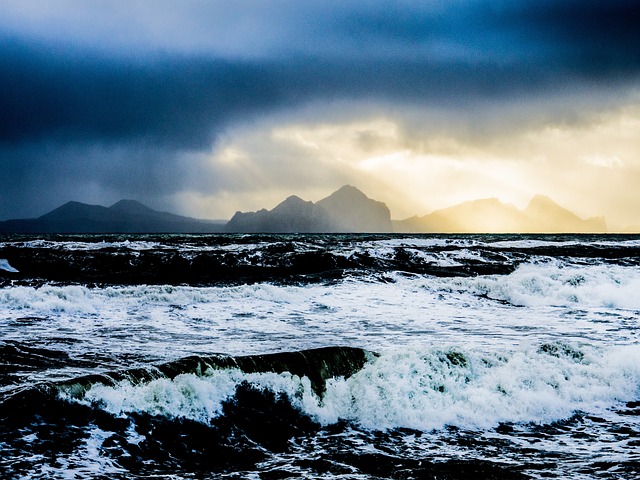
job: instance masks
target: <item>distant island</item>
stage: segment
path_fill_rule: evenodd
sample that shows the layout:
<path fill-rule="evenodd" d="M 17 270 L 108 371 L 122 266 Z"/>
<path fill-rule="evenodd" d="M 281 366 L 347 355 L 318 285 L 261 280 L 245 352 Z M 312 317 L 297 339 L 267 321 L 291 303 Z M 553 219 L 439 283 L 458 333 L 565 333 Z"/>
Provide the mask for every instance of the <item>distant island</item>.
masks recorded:
<path fill-rule="evenodd" d="M 226 222 L 220 221 L 199 220 L 170 213 L 156 211 L 134 200 L 122 200 L 109 207 L 92 205 L 71 201 L 40 217 L 33 219 L 19 219 L 0 222 L 0 233 L 218 233 L 223 231 Z"/>
<path fill-rule="evenodd" d="M 521 210 L 492 198 L 466 202 L 425 215 L 392 221 L 389 209 L 384 203 L 368 197 L 356 187 L 345 185 L 327 197 L 317 202 L 306 201 L 296 196 L 290 196 L 271 210 L 262 209 L 254 212 L 236 212 L 230 220 L 203 220 L 154 210 L 134 200 L 122 200 L 109 207 L 73 202 L 69 202 L 38 218 L 0 221 L 0 233 L 393 233 L 607 233 L 607 226 L 604 217 L 583 219 L 544 196 L 536 195 L 525 209 Z"/>
<path fill-rule="evenodd" d="M 424 233 L 582 233 L 607 233 L 607 226 L 604 217 L 595 217 L 584 220 L 568 210 L 560 206 L 546 196 L 536 195 L 524 210 L 519 210 L 515 206 L 501 202 L 497 199 L 493 198 L 464 202 L 455 206 L 435 211 L 422 217 L 415 216 L 401 221 L 394 221 L 394 231 L 405 233 L 417 232 Z"/>
<path fill-rule="evenodd" d="M 315 203 L 303 200 L 296 196 L 291 196 L 271 210 L 262 210 L 247 213 L 237 212 L 226 225 L 225 231 L 229 233 L 355 233 L 359 232 L 370 233 L 391 233 L 393 229 L 389 208 L 382 202 L 372 200 L 354 186 L 346 185 L 327 197 Z"/>

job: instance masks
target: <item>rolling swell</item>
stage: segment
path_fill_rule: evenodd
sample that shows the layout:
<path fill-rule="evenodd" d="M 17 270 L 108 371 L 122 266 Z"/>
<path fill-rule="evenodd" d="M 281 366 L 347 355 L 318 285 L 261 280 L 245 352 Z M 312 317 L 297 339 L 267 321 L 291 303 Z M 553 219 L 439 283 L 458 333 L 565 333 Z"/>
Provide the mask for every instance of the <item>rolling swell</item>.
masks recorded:
<path fill-rule="evenodd" d="M 635 478 L 639 477 L 640 362 L 637 335 L 639 305 L 638 240 L 612 237 L 438 236 L 287 236 L 77 236 L 0 241 L 0 301 L 4 319 L 0 358 L 0 478 L 393 478 Z M 224 351 L 249 353 L 335 344 L 336 340 L 382 352 L 359 361 L 360 350 L 336 349 L 229 358 L 204 352 Z"/>
<path fill-rule="evenodd" d="M 218 371 L 225 376 L 229 370 L 250 374 L 284 374 L 308 378 L 311 389 L 319 396 L 323 394 L 326 380 L 337 377 L 348 377 L 363 367 L 373 354 L 364 350 L 345 347 L 329 347 L 304 351 L 237 357 L 218 355 L 203 357 L 194 356 L 150 367 L 88 375 L 61 382 L 50 382 L 17 389 L 0 398 L 0 443 L 17 457 L 24 456 L 25 462 L 16 462 L 5 472 L 8 476 L 33 475 L 32 464 L 25 459 L 39 456 L 53 462 L 55 457 L 62 455 L 80 460 L 83 449 L 98 448 L 101 455 L 113 462 L 112 478 L 118 478 L 118 471 L 122 468 L 141 475 L 183 469 L 187 464 L 190 470 L 211 472 L 255 467 L 255 463 L 266 459 L 265 449 L 275 452 L 283 451 L 292 436 L 317 432 L 319 425 L 294 407 L 286 397 L 279 392 L 261 388 L 243 380 L 234 386 L 232 394 L 221 397 L 220 414 L 203 422 L 183 417 L 174 417 L 142 411 L 129 412 L 126 416 L 113 414 L 99 402 L 89 400 L 91 389 L 128 386 L 133 387 L 156 381 L 179 382 L 182 377 L 197 383 L 199 377 Z"/>
<path fill-rule="evenodd" d="M 372 274 L 382 277 L 388 272 L 395 271 L 440 277 L 466 277 L 510 274 L 521 264 L 536 258 L 561 258 L 579 263 L 607 263 L 628 266 L 639 266 L 640 248 L 636 236 L 607 236 L 605 241 L 603 237 L 582 235 L 462 235 L 454 237 L 427 235 L 408 237 L 393 235 L 144 235 L 137 237 L 112 235 L 102 236 L 5 236 L 0 243 L 0 285 L 15 282 L 43 283 L 51 281 L 108 284 L 171 284 L 209 285 L 266 282 L 324 282 L 342 278 L 347 275 Z"/>
<path fill-rule="evenodd" d="M 243 478 L 244 472 L 262 471 L 271 478 L 298 477 L 310 474 L 382 476 L 395 479 L 424 478 L 462 479 L 477 476 L 488 479 L 527 479 L 521 467 L 509 468 L 484 460 L 457 460 L 442 462 L 415 459 L 385 451 L 384 443 L 393 439 L 394 433 L 377 435 L 381 450 L 374 453 L 345 448 L 340 440 L 348 428 L 343 422 L 326 429 L 292 405 L 286 395 L 245 382 L 238 384 L 232 397 L 221 403 L 221 415 L 205 423 L 186 418 L 173 418 L 142 411 L 129 412 L 125 415 L 115 415 L 96 403 L 83 401 L 82 397 L 98 385 L 122 386 L 123 382 L 138 385 L 163 378 L 176 380 L 182 376 L 204 374 L 206 369 L 238 369 L 245 374 L 262 373 L 289 373 L 309 378 L 314 391 L 321 396 L 326 381 L 340 377 L 347 377 L 361 370 L 372 357 L 370 352 L 354 348 L 330 347 L 306 351 L 239 357 L 216 356 L 187 358 L 146 369 L 135 369 L 88 376 L 24 389 L 4 398 L 0 405 L 0 445 L 16 459 L 10 464 L 0 463 L 0 472 L 8 477 L 48 478 L 46 471 L 74 472 L 87 479 L 95 476 L 95 465 L 85 463 L 100 461 L 99 478 L 145 478 L 150 475 L 182 475 L 212 478 L 218 473 L 237 475 L 231 478 Z M 309 454 L 305 442 L 314 437 L 327 444 L 323 446 L 324 455 Z M 447 361 L 457 364 L 461 359 L 450 357 Z"/>
<path fill-rule="evenodd" d="M 336 347 L 265 355 L 189 357 L 149 367 L 82 376 L 67 381 L 44 383 L 6 395 L 0 405 L 0 444 L 15 459 L 5 472 L 7 477 L 25 476 L 37 478 L 43 463 L 53 467 L 61 456 L 68 464 L 55 467 L 83 472 L 83 458 L 101 462 L 100 473 L 111 478 L 135 478 L 147 475 L 181 475 L 212 478 L 220 472 L 243 479 L 243 473 L 259 471 L 276 478 L 334 475 L 392 478 L 473 478 L 518 479 L 539 468 L 549 471 L 561 457 L 524 447 L 511 439 L 532 436 L 535 441 L 581 432 L 586 422 L 615 436 L 616 448 L 633 449 L 633 424 L 620 428 L 620 417 L 636 418 L 640 376 L 637 346 L 604 349 L 558 343 L 545 343 L 536 347 L 492 354 L 452 348 L 405 348 L 377 355 L 358 348 Z M 489 461 L 499 448 L 503 456 L 531 459 L 516 466 Z M 454 448 L 462 453 L 443 462 L 435 449 Z M 623 470 L 631 475 L 639 470 L 632 462 Z"/>
<path fill-rule="evenodd" d="M 124 381 L 135 385 L 163 378 L 172 380 L 181 375 L 192 375 L 201 376 L 212 370 L 236 369 L 243 373 L 285 373 L 308 378 L 312 389 L 318 396 L 322 396 L 327 379 L 338 377 L 348 377 L 362 368 L 367 361 L 377 355 L 365 350 L 349 347 L 326 347 L 310 350 L 259 355 L 239 356 L 216 355 L 210 356 L 192 356 L 150 367 L 138 368 L 88 375 L 61 382 L 46 382 L 0 397 L 0 417 L 9 418 L 11 410 L 19 405 L 30 395 L 44 395 L 52 398 L 62 391 L 68 398 L 79 399 L 92 387 L 98 384 L 112 387 Z M 62 352 L 39 350 L 34 354 L 9 342 L 0 349 L 0 354 L 7 357 L 4 363 L 8 364 L 17 359 L 24 363 L 27 357 L 33 367 L 57 365 L 68 359 Z"/>
<path fill-rule="evenodd" d="M 513 271 L 520 259 L 512 259 L 499 252 L 486 251 L 484 258 L 465 258 L 454 261 L 442 261 L 448 252 L 461 250 L 459 246 L 443 245 L 428 246 L 427 250 L 405 245 L 395 245 L 380 254 L 378 242 L 393 240 L 393 236 L 358 236 L 354 235 L 312 236 L 283 235 L 240 238 L 232 236 L 206 237 L 206 241 L 191 237 L 172 237 L 170 242 L 112 242 L 74 243 L 61 246 L 41 241 L 8 242 L 0 246 L 0 258 L 5 259 L 16 271 L 0 270 L 0 281 L 71 282 L 110 284 L 188 284 L 192 285 L 237 284 L 267 281 L 276 282 L 304 282 L 329 281 L 357 273 L 380 274 L 395 271 L 446 277 L 497 274 L 507 274 Z"/>

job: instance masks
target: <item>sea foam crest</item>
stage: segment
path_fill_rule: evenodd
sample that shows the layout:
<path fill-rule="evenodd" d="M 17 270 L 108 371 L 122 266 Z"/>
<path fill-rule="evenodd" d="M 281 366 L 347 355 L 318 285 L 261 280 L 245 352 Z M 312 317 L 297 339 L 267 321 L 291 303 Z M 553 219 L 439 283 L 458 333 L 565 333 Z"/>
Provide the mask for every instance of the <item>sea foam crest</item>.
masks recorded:
<path fill-rule="evenodd" d="M 538 348 L 523 349 L 507 354 L 478 354 L 461 350 L 439 351 L 423 351 L 411 350 L 384 355 L 349 379 L 330 381 L 321 414 L 325 422 L 340 418 L 350 420 L 372 429 L 402 427 L 424 430 L 440 429 L 448 425 L 464 428 L 487 428 L 503 422 L 546 423 L 569 417 L 578 410 L 593 411 L 610 406 L 617 401 L 635 400 L 640 392 L 640 347 L 617 348 L 602 355 L 592 349 L 574 349 L 567 346 L 551 344 Z"/>
<path fill-rule="evenodd" d="M 237 370 L 209 370 L 203 377 L 190 374 L 179 375 L 172 380 L 160 379 L 139 385 L 123 382 L 115 386 L 93 385 L 81 401 L 99 406 L 112 413 L 142 412 L 174 418 L 186 418 L 206 423 L 223 414 L 223 403 L 232 400 L 237 386 L 244 382 L 286 397 L 294 407 L 325 426 L 343 419 L 370 429 L 411 428 L 426 431 L 452 426 L 469 429 L 488 428 L 503 422 L 530 423 L 546 423 L 570 417 L 576 411 L 596 412 L 620 402 L 636 400 L 640 397 L 640 346 L 618 347 L 603 351 L 592 347 L 576 348 L 561 344 L 547 344 L 537 348 L 525 348 L 505 354 L 482 354 L 456 349 L 406 349 L 381 355 L 351 377 L 329 379 L 322 399 L 315 394 L 308 379 L 289 374 L 263 373 L 245 374 Z"/>
<path fill-rule="evenodd" d="M 42 287 L 14 286 L 0 290 L 0 303 L 3 307 L 11 309 L 29 309 L 35 314 L 44 315 L 57 312 L 76 313 L 94 313 L 107 311 L 111 309 L 122 309 L 154 305 L 164 306 L 169 305 L 183 305 L 206 304 L 221 302 L 243 301 L 249 299 L 277 303 L 294 303 L 298 301 L 303 290 L 298 287 L 283 287 L 266 284 L 255 284 L 233 287 L 208 288 L 183 286 L 176 287 L 164 285 L 120 286 L 101 288 L 92 288 L 80 285 L 67 285 L 63 286 L 47 285 Z"/>
<path fill-rule="evenodd" d="M 142 412 L 154 415 L 161 415 L 170 418 L 187 418 L 205 423 L 221 414 L 222 403 L 234 394 L 241 376 L 238 370 L 212 372 L 205 376 L 197 376 L 193 374 L 185 374 L 179 375 L 172 379 L 165 378 L 157 379 L 141 385 L 134 385 L 128 381 L 121 381 L 114 387 L 97 384 L 91 387 L 85 395 L 85 401 L 97 405 L 114 414 L 123 414 L 129 412 Z"/>
<path fill-rule="evenodd" d="M 190 374 L 181 374 L 172 379 L 164 378 L 153 380 L 147 383 L 135 385 L 126 379 L 113 386 L 94 384 L 86 393 L 81 402 L 98 406 L 113 414 L 120 415 L 132 412 L 141 412 L 153 415 L 160 415 L 169 418 L 185 418 L 205 423 L 223 414 L 223 403 L 230 400 L 234 395 L 238 386 L 244 382 L 289 397 L 298 408 L 303 411 L 317 409 L 319 400 L 311 387 L 311 383 L 307 377 L 300 377 L 286 373 L 262 373 L 246 374 L 237 369 L 219 370 L 211 369 L 201 376 Z M 63 391 L 61 396 L 71 398 Z"/>
<path fill-rule="evenodd" d="M 541 306 L 571 306 L 640 309 L 640 273 L 636 267 L 613 265 L 602 265 L 576 266 L 555 261 L 542 263 L 529 263 L 520 265 L 514 272 L 508 275 L 495 275 L 470 278 L 457 278 L 440 281 L 439 285 L 446 290 L 453 289 L 508 302 L 513 305 L 532 307 Z"/>

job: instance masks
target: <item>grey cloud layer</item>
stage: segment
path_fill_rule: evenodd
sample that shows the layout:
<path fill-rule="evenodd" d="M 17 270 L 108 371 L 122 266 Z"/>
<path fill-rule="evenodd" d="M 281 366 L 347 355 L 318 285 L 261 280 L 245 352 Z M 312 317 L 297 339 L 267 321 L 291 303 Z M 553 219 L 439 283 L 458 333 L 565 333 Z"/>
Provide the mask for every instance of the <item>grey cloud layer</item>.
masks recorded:
<path fill-rule="evenodd" d="M 233 2 L 147 2 L 95 3 L 61 2 L 50 12 L 38 10 L 39 2 L 7 2 L 5 20 L 0 20 L 0 192 L 0 216 L 7 216 L 30 193 L 34 197 L 41 188 L 31 180 L 46 171 L 52 184 L 74 176 L 78 187 L 89 180 L 116 191 L 131 192 L 131 172 L 155 172 L 159 179 L 171 177 L 180 185 L 180 169 L 173 164 L 187 151 L 209 150 L 219 132 L 235 122 L 308 103 L 338 100 L 365 100 L 390 105 L 432 106 L 464 112 L 477 103 L 496 111 L 513 100 L 533 101 L 554 91 L 612 92 L 613 97 L 636 86 L 640 69 L 640 6 L 634 1 L 545 0 L 526 2 L 491 2 L 453 1 L 414 6 L 415 2 Z M 148 191 L 162 187 L 164 181 L 148 177 Z M 119 171 L 102 175 L 111 165 Z M 16 193 L 15 179 L 24 179 Z"/>

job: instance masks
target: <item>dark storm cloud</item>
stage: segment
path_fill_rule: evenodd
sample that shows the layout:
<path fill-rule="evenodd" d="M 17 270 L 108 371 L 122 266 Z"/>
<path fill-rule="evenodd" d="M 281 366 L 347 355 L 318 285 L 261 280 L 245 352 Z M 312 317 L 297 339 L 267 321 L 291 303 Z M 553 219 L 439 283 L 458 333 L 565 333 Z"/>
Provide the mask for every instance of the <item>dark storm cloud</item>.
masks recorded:
<path fill-rule="evenodd" d="M 640 7 L 636 0 L 618 0 L 609 2 L 572 0 L 560 1 L 543 0 L 525 6 L 520 9 L 521 14 L 512 16 L 517 22 L 517 16 L 522 20 L 521 24 L 529 24 L 532 35 L 536 31 L 542 34 L 548 34 L 552 36 L 551 41 L 561 43 L 567 42 L 575 49 L 584 49 L 589 50 L 595 46 L 604 49 L 620 49 L 637 58 L 631 48 L 638 45 L 637 31 L 640 20 Z"/>
<path fill-rule="evenodd" d="M 55 137 L 62 141 L 76 142 L 91 139 L 114 142 L 142 139 L 180 146 L 203 146 L 210 142 L 212 132 L 220 123 L 248 108 L 253 109 L 269 106 L 277 100 L 264 73 L 255 67 L 241 62 L 232 63 L 222 60 L 173 58 L 144 61 L 108 59 L 62 53 L 50 59 L 44 50 L 8 45 L 6 41 L 0 54 L 2 94 L 0 98 L 0 140 L 6 142 L 20 142 L 32 139 Z"/>
<path fill-rule="evenodd" d="M 264 59 L 223 59 L 216 55 L 173 53 L 120 58 L 93 50 L 83 50 L 81 46 L 45 45 L 5 36 L 0 53 L 0 140 L 12 142 L 52 136 L 73 141 L 87 137 L 113 142 L 147 138 L 154 142 L 197 147 L 210 143 L 217 128 L 241 115 L 323 98 L 375 98 L 382 100 L 453 104 L 487 96 L 537 93 L 548 86 L 562 87 L 564 82 L 608 76 L 635 75 L 640 67 L 640 9 L 635 2 L 540 1 L 528 3 L 503 3 L 453 2 L 445 7 L 415 7 L 404 4 L 368 4 L 360 9 L 349 7 L 320 8 L 315 27 L 308 33 L 290 25 L 287 37 L 299 37 L 301 43 Z"/>
<path fill-rule="evenodd" d="M 4 48 L 1 59 L 4 67 L 0 72 L 0 143 L 16 144 L 47 139 L 63 143 L 148 141 L 152 144 L 185 149 L 208 147 L 217 129 L 245 114 L 257 113 L 269 108 L 290 106 L 320 98 L 365 98 L 423 100 L 445 95 L 455 88 L 459 95 L 478 89 L 488 92 L 495 73 L 493 69 L 484 72 L 463 67 L 454 68 L 419 62 L 387 60 L 370 63 L 366 61 L 336 62 L 325 59 L 256 63 L 220 60 L 167 58 L 141 63 L 61 56 L 52 61 L 39 52 L 20 56 L 25 50 Z"/>
<path fill-rule="evenodd" d="M 27 2 L 9 2 L 13 9 L 0 22 L 0 163 L 0 217 L 12 214 L 28 195 L 37 196 L 42 190 L 35 178 L 47 177 L 52 186 L 73 183 L 79 188 L 91 182 L 120 195 L 170 187 L 164 179 L 171 178 L 176 189 L 198 165 L 175 166 L 186 152 L 210 149 L 218 133 L 235 122 L 308 103 L 341 100 L 366 100 L 388 105 L 435 106 L 465 112 L 477 104 L 494 112 L 515 99 L 526 102 L 562 90 L 589 94 L 601 90 L 615 92 L 637 85 L 640 62 L 640 8 L 636 1 L 591 1 L 561 0 L 476 2 L 455 0 L 418 5 L 414 2 L 239 2 L 231 6 L 215 2 L 134 2 L 130 13 L 123 2 L 101 12 L 110 28 L 100 30 L 101 19 L 91 17 L 89 6 L 61 1 L 55 17 L 31 20 L 40 5 Z M 74 6 L 86 13 L 76 19 Z M 120 27 L 123 35 L 111 34 Z"/>
<path fill-rule="evenodd" d="M 551 61 L 550 68 L 558 68 L 559 61 L 566 61 L 566 67 L 589 77 L 606 78 L 610 75 L 637 74 L 640 67 L 640 37 L 637 32 L 640 25 L 640 4 L 634 0 L 618 0 L 610 2 L 569 0 L 565 1 L 548 1 L 533 2 L 505 14 L 505 20 L 518 30 Z"/>

